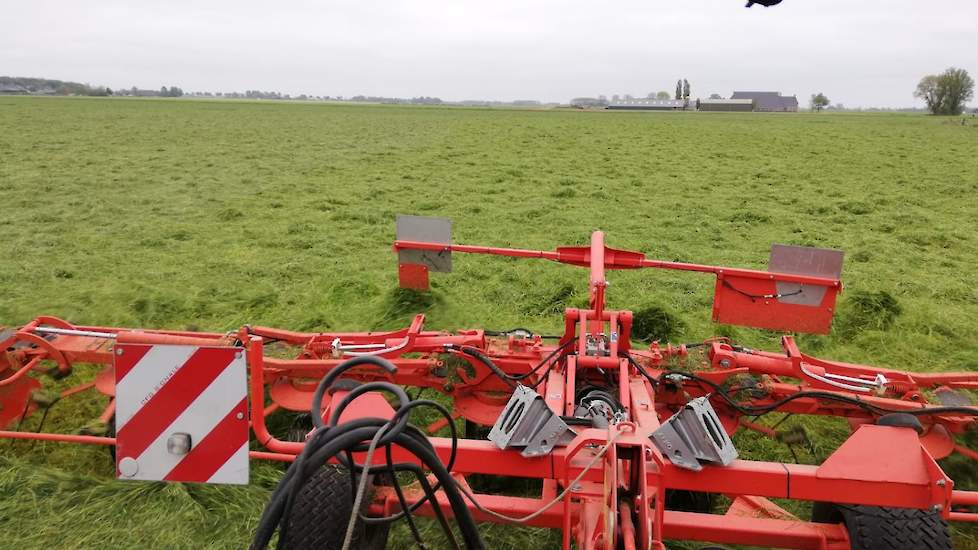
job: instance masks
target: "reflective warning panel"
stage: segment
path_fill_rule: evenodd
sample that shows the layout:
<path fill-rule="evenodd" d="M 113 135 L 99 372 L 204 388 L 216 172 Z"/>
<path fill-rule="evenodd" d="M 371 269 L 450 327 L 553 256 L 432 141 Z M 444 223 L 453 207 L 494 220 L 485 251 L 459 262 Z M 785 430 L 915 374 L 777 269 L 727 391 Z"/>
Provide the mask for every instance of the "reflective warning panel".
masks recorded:
<path fill-rule="evenodd" d="M 249 478 L 246 366 L 243 350 L 239 348 L 170 345 L 118 344 L 115 349 L 116 412 L 115 416 L 117 471 L 118 479 L 213 483 L 246 484 Z"/>

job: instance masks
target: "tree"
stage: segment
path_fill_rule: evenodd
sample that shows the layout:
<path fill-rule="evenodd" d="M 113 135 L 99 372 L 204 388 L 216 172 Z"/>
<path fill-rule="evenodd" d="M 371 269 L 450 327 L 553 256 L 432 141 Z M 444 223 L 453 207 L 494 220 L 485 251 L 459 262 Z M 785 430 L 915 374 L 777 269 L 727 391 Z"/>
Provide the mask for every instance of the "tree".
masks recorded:
<path fill-rule="evenodd" d="M 683 89 L 682 84 L 682 79 L 681 79 L 677 81 L 675 93 L 675 99 L 678 100 L 682 99 L 682 93 Z"/>
<path fill-rule="evenodd" d="M 169 91 L 166 86 L 162 86 L 160 91 L 160 95 L 163 97 L 168 97 L 169 95 Z"/>
<path fill-rule="evenodd" d="M 688 80 L 684 79 L 683 80 L 683 98 L 687 100 L 690 98 L 691 94 L 691 88 Z"/>
<path fill-rule="evenodd" d="M 810 101 L 810 106 L 812 111 L 819 112 L 829 105 L 830 105 L 830 101 L 822 92 L 817 94 L 812 94 Z"/>
<path fill-rule="evenodd" d="M 921 79 L 917 86 L 914 96 L 918 98 L 923 99 L 928 109 L 931 113 L 936 115 L 942 112 L 943 98 L 939 83 L 939 77 L 936 75 L 927 75 Z"/>
<path fill-rule="evenodd" d="M 669 92 L 665 91 L 659 91 L 656 95 L 656 99 L 663 100 L 667 100 L 671 98 Z"/>
<path fill-rule="evenodd" d="M 716 100 L 723 99 L 721 95 L 716 93 L 712 93 L 711 95 L 710 93 L 709 99 L 714 100 Z"/>
<path fill-rule="evenodd" d="M 964 110 L 965 104 L 973 98 L 975 83 L 974 79 L 970 76 L 966 70 L 952 67 L 946 70 L 939 78 L 939 82 L 944 91 L 944 108 L 945 114 L 956 115 L 960 115 Z"/>
<path fill-rule="evenodd" d="M 966 102 L 973 98 L 975 81 L 966 70 L 951 67 L 939 75 L 927 75 L 920 80 L 913 96 L 924 100 L 929 111 L 935 115 L 957 115 L 962 113 Z"/>

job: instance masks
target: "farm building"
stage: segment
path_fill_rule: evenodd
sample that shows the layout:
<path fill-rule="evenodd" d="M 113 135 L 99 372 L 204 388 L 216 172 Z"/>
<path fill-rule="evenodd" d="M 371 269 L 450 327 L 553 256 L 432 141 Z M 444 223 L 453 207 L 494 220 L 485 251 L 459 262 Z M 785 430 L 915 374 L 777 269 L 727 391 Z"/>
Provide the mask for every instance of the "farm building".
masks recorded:
<path fill-rule="evenodd" d="M 687 107 L 687 102 L 683 100 L 666 100 L 642 98 L 640 99 L 628 99 L 611 102 L 607 108 L 617 110 L 655 110 L 662 111 L 683 110 Z"/>
<path fill-rule="evenodd" d="M 758 112 L 797 112 L 799 107 L 798 101 L 795 96 L 784 96 L 779 92 L 734 92 L 730 99 L 749 99 L 754 101 L 754 110 Z"/>
<path fill-rule="evenodd" d="M 702 99 L 697 101 L 697 110 L 702 111 L 727 112 L 752 112 L 755 108 L 755 101 L 751 99 Z"/>
<path fill-rule="evenodd" d="M 29 93 L 29 90 L 22 86 L 15 84 L 4 84 L 0 83 L 0 95 L 25 95 Z"/>

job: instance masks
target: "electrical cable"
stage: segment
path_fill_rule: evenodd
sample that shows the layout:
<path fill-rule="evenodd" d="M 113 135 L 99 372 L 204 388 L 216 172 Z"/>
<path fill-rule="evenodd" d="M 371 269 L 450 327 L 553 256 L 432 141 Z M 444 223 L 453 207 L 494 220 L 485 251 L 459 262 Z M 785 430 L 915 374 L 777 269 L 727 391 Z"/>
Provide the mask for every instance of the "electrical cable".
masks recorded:
<path fill-rule="evenodd" d="M 978 407 L 944 406 L 909 409 L 892 409 L 868 403 L 858 398 L 825 391 L 801 391 L 769 404 L 761 406 L 745 406 L 734 400 L 722 386 L 712 381 L 696 375 L 679 371 L 669 370 L 663 372 L 660 378 L 670 376 L 680 376 L 706 385 L 714 390 L 714 395 L 718 395 L 734 409 L 747 416 L 760 416 L 774 411 L 795 400 L 806 398 L 813 398 L 844 403 L 858 407 L 875 415 L 879 415 L 895 413 L 904 413 L 916 416 L 930 416 L 942 414 L 957 414 L 978 417 Z"/>
<path fill-rule="evenodd" d="M 469 499 L 478 510 L 486 514 L 508 522 L 517 523 L 525 523 L 531 521 L 542 514 L 555 505 L 562 501 L 597 463 L 606 453 L 615 442 L 620 434 L 620 431 L 616 433 L 589 462 L 582 470 L 578 476 L 567 485 L 564 490 L 553 499 L 534 512 L 523 517 L 514 517 L 505 515 L 484 507 L 478 502 L 473 494 L 465 486 L 460 486 L 459 488 L 463 495 Z"/>
<path fill-rule="evenodd" d="M 515 389 L 517 385 L 516 382 L 519 382 L 533 375 L 537 375 L 542 368 L 547 365 L 560 353 L 577 341 L 577 337 L 574 337 L 554 349 L 534 367 L 526 373 L 517 375 L 508 374 L 500 368 L 488 357 L 479 350 L 470 346 L 459 346 L 452 344 L 445 345 L 445 349 L 451 351 L 458 351 L 475 359 L 482 363 L 494 373 L 499 378 Z M 531 388 L 536 388 L 545 378 L 540 376 L 537 381 L 531 384 L 523 384 Z"/>
<path fill-rule="evenodd" d="M 653 388 L 657 388 L 660 382 L 647 371 L 631 354 L 627 353 L 623 353 L 622 356 L 626 358 L 629 363 L 644 377 L 649 381 Z"/>
<path fill-rule="evenodd" d="M 737 293 L 749 298 L 753 302 L 759 299 L 778 299 L 802 294 L 804 290 L 800 289 L 794 292 L 757 295 L 751 294 L 735 287 L 725 279 L 722 279 L 722 282 L 725 287 Z"/>

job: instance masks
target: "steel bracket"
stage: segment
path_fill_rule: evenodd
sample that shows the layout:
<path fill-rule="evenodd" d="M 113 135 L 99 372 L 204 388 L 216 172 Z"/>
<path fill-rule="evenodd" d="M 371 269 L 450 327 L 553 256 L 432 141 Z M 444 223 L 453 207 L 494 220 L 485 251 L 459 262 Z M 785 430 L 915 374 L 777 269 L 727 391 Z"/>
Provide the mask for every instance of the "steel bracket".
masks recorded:
<path fill-rule="evenodd" d="M 649 437 L 663 455 L 667 456 L 676 466 L 696 471 L 702 470 L 701 462 L 723 465 L 729 465 L 737 456 L 737 450 L 723 428 L 721 422 L 706 396 L 689 401 L 685 407 L 670 418 Z"/>
<path fill-rule="evenodd" d="M 577 434 L 556 414 L 548 407 L 544 398 L 531 389 L 519 384 L 488 435 L 489 439 L 501 449 L 510 447 L 523 448 L 521 454 L 525 457 L 541 456 L 550 452 L 555 446 L 568 444 Z"/>

